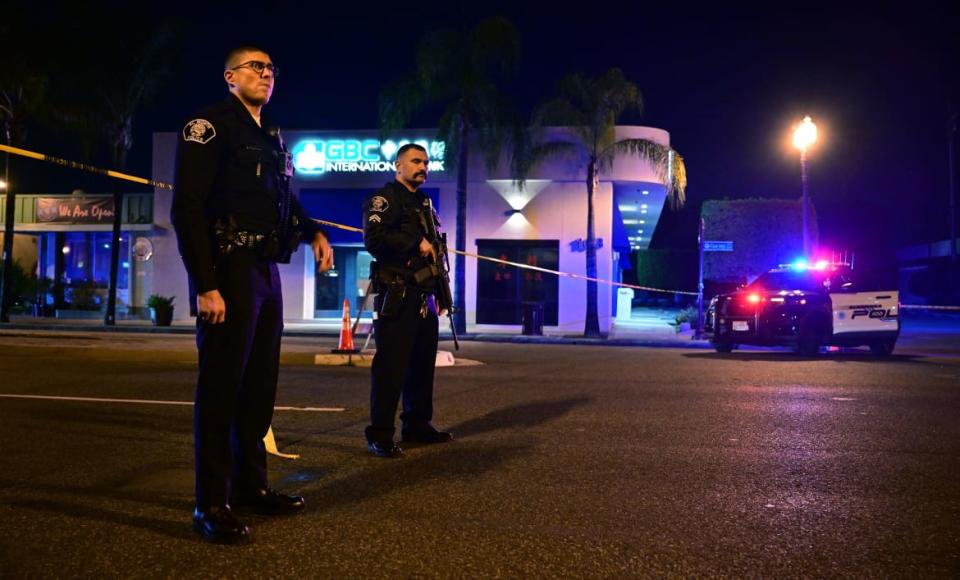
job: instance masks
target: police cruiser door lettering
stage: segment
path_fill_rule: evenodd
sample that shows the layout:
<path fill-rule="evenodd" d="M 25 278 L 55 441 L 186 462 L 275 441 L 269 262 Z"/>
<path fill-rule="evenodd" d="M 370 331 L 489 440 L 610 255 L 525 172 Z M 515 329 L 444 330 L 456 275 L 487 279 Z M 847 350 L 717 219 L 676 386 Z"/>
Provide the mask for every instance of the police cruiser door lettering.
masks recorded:
<path fill-rule="evenodd" d="M 856 332 L 871 332 L 898 331 L 898 292 L 885 292 L 879 296 L 876 292 L 861 292 L 857 293 L 830 293 L 833 313 L 833 335 Z"/>

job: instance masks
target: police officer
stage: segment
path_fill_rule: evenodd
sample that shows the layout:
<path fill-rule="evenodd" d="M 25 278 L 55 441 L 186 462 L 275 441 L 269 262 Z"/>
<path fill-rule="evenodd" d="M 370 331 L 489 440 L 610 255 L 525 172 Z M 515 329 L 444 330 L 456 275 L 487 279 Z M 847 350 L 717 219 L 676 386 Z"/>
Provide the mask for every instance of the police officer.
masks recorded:
<path fill-rule="evenodd" d="M 268 487 L 266 456 L 263 440 L 271 423 L 277 385 L 283 310 L 277 262 L 288 262 L 299 241 L 310 242 L 321 272 L 332 267 L 333 253 L 325 236 L 290 193 L 292 162 L 278 133 L 260 113 L 271 97 L 278 70 L 267 53 L 255 46 L 241 46 L 228 53 L 224 74 L 230 93 L 224 102 L 210 107 L 188 122 L 179 135 L 172 216 L 181 255 L 197 295 L 196 303 L 199 370 L 194 415 L 196 477 L 196 505 L 193 528 L 205 539 L 225 543 L 245 542 L 250 538 L 249 528 L 236 519 L 231 507 L 242 507 L 269 514 L 295 513 L 304 507 L 304 498 L 282 494 Z"/>
<path fill-rule="evenodd" d="M 400 457 L 403 451 L 394 441 L 396 411 L 402 394 L 403 404 L 401 437 L 404 442 L 439 443 L 450 441 L 452 436 L 433 427 L 433 384 L 438 338 L 438 316 L 435 297 L 436 279 L 419 275 L 437 257 L 434 247 L 425 237 L 424 219 L 434 219 L 427 196 L 418 190 L 427 178 L 429 158 L 425 149 L 417 144 L 406 144 L 398 150 L 396 161 L 396 179 L 372 195 L 364 205 L 364 241 L 366 248 L 376 260 L 371 272 L 376 293 L 374 331 L 377 350 L 372 364 L 371 423 L 365 431 L 369 452 L 378 457 Z"/>

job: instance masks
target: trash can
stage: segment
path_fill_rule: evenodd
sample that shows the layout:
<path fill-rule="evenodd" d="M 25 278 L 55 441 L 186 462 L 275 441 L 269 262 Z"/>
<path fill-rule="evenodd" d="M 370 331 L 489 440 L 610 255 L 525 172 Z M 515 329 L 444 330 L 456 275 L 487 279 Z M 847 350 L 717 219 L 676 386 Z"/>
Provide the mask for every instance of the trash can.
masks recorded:
<path fill-rule="evenodd" d="M 543 312 L 544 306 L 542 302 L 522 302 L 522 335 L 543 335 Z"/>
<path fill-rule="evenodd" d="M 617 292 L 617 301 L 616 320 L 631 320 L 632 301 L 634 297 L 634 290 L 629 288 L 624 288 L 620 287 Z"/>

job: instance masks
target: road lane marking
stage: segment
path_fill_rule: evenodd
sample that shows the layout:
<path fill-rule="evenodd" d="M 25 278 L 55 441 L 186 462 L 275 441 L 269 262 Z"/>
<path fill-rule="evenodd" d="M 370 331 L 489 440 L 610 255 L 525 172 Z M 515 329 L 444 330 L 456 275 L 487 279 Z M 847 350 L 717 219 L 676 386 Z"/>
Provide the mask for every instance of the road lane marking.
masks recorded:
<path fill-rule="evenodd" d="M 88 402 L 121 403 L 192 406 L 195 404 L 191 401 L 147 400 L 102 398 L 84 397 L 50 396 L 11 394 L 0 394 L 0 398 L 71 401 Z M 306 407 L 284 406 L 275 406 L 273 410 L 280 411 L 332 412 L 343 412 L 346 408 L 328 407 Z"/>

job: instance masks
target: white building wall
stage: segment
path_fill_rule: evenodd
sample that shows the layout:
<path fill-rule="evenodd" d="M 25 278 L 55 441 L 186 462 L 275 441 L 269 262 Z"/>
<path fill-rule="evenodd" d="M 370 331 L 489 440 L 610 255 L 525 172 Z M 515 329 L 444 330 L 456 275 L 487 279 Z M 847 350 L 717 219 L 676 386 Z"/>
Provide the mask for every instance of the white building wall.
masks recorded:
<path fill-rule="evenodd" d="M 559 271 L 586 276 L 586 253 L 574 251 L 570 243 L 578 239 L 586 239 L 587 201 L 585 181 L 538 182 L 527 186 L 538 191 L 523 205 L 521 212 L 510 216 L 504 214 L 512 208 L 509 199 L 519 206 L 518 199 L 531 194 L 510 186 L 508 182 L 497 181 L 495 186 L 489 182 L 472 183 L 468 203 L 468 252 L 477 254 L 476 239 L 531 240 L 559 240 Z M 568 334 L 583 331 L 586 312 L 586 281 L 561 276 L 558 281 L 559 297 L 558 327 L 545 327 L 545 332 Z M 612 255 L 610 245 L 612 222 L 612 183 L 602 181 L 595 197 L 595 219 L 596 237 L 604 239 L 604 246 L 597 253 L 598 278 L 609 279 L 612 275 Z M 505 325 L 476 325 L 477 259 L 467 259 L 466 279 L 467 322 L 478 332 L 516 332 L 521 327 Z M 611 309 L 608 287 L 601 284 L 598 293 L 598 308 L 601 330 L 609 328 Z"/>

